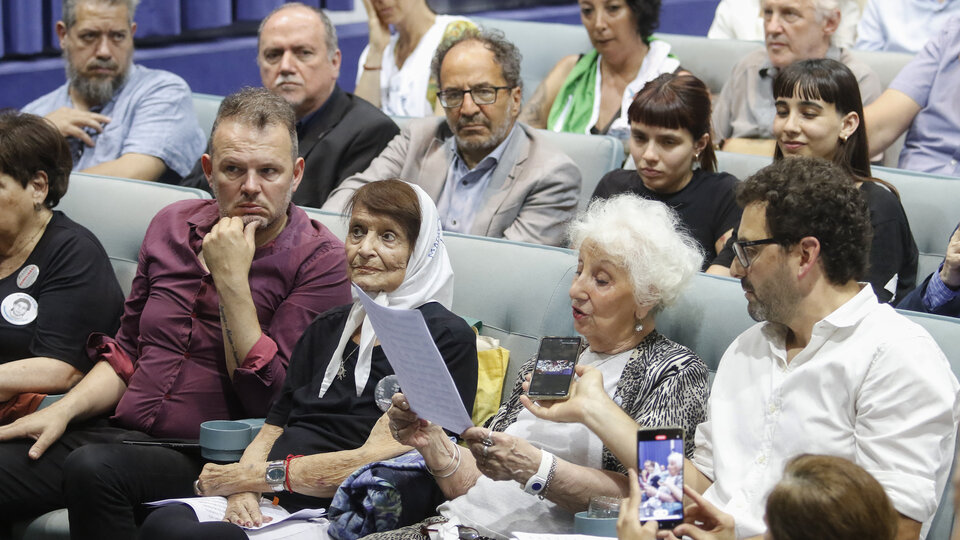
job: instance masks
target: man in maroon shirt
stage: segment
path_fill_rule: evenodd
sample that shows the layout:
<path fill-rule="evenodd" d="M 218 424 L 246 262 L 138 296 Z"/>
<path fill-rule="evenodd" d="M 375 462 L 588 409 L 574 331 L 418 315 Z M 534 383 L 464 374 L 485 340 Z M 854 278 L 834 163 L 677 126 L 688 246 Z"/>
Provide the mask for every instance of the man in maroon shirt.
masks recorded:
<path fill-rule="evenodd" d="M 196 438 L 203 420 L 264 416 L 281 388 L 291 352 L 304 329 L 319 312 L 350 302 L 343 243 L 290 202 L 303 174 L 303 159 L 298 157 L 294 113 L 286 102 L 262 89 L 246 89 L 225 98 L 213 128 L 209 153 L 202 157 L 203 168 L 216 196 L 216 201 L 183 201 L 164 208 L 152 221 L 141 247 L 138 269 L 116 338 L 92 335 L 87 348 L 95 367 L 57 403 L 0 429 L 0 485 L 0 522 L 68 506 L 72 538 L 134 538 L 137 507 L 141 502 L 189 495 L 202 464 L 198 456 L 167 448 L 118 444 L 125 440 L 148 441 L 156 437 Z"/>

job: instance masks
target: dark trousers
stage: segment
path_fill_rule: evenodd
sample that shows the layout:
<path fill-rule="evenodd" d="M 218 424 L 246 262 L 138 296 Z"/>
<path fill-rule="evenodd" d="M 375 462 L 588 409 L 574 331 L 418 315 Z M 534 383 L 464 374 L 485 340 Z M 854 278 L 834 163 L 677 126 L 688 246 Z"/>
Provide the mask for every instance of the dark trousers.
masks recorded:
<path fill-rule="evenodd" d="M 152 440 L 144 433 L 112 427 L 102 419 L 71 428 L 36 461 L 26 456 L 33 440 L 19 440 L 0 443 L 0 521 L 26 519 L 63 506 L 69 508 L 71 538 L 135 538 L 137 515 L 142 513 L 141 503 L 159 499 L 192 496 L 192 484 L 199 474 L 202 464 L 199 455 L 192 455 L 161 447 L 124 445 L 122 440 Z"/>
<path fill-rule="evenodd" d="M 140 530 L 140 540 L 245 540 L 247 536 L 243 529 L 231 523 L 221 521 L 207 522 L 200 523 L 194 511 L 186 505 L 179 504 L 162 507 L 152 512 L 145 520 Z"/>

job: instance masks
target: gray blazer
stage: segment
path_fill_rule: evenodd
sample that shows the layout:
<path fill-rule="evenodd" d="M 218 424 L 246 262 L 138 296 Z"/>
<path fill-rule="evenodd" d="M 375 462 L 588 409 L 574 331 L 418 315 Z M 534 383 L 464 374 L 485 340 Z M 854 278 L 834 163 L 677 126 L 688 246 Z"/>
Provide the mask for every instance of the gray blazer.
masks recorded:
<path fill-rule="evenodd" d="M 566 223 L 576 214 L 582 175 L 572 160 L 560 151 L 551 147 L 530 127 L 517 123 L 523 132 L 515 134 L 502 156 L 483 195 L 483 207 L 478 209 L 469 234 L 505 238 L 510 240 L 551 245 L 563 244 Z M 398 178 L 418 184 L 437 202 L 443 189 L 451 159 L 443 144 L 453 135 L 444 118 L 425 118 L 410 122 L 371 163 L 367 169 L 344 180 L 323 205 L 324 210 L 340 212 L 356 189 L 369 182 L 392 178 Z"/>

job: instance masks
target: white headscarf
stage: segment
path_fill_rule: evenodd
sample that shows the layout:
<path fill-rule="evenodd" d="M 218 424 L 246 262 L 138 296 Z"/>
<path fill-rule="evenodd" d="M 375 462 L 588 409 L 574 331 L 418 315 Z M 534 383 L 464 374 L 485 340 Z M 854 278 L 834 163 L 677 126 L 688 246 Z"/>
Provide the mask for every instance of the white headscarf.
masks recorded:
<path fill-rule="evenodd" d="M 432 301 L 438 302 L 449 310 L 453 297 L 453 273 L 443 241 L 440 217 L 433 200 L 419 186 L 407 183 L 416 192 L 421 212 L 420 231 L 406 267 L 403 281 L 397 289 L 391 292 L 381 292 L 373 299 L 377 303 L 384 306 L 413 309 Z M 328 365 L 318 396 L 323 397 L 340 370 L 344 350 L 357 327 L 361 327 L 360 342 L 355 373 L 356 395 L 361 396 L 370 374 L 372 352 L 376 338 L 373 328 L 361 304 L 354 294 L 354 301 L 338 344 Z"/>

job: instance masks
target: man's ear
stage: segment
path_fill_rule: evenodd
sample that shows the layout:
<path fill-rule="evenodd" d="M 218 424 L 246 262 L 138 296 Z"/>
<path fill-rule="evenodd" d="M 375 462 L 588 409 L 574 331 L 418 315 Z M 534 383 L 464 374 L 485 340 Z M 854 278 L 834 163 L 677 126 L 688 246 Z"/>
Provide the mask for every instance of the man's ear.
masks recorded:
<path fill-rule="evenodd" d="M 804 278 L 819 264 L 821 246 L 818 239 L 812 236 L 808 236 L 801 239 L 795 247 L 798 250 L 800 258 L 797 278 Z"/>
<path fill-rule="evenodd" d="M 823 31 L 826 36 L 831 36 L 838 30 L 841 19 L 841 13 L 839 9 L 835 9 L 829 14 L 825 18 L 823 22 Z"/>
<path fill-rule="evenodd" d="M 298 157 L 294 164 L 292 180 L 291 187 L 291 193 L 296 191 L 302 179 L 305 167 L 305 161 L 302 157 Z"/>
<path fill-rule="evenodd" d="M 55 30 L 59 40 L 60 49 L 64 49 L 64 40 L 67 34 L 67 29 L 65 23 L 62 21 L 58 21 L 55 26 Z"/>
<path fill-rule="evenodd" d="M 515 120 L 518 117 L 521 111 L 523 95 L 522 90 L 522 86 L 518 86 L 510 90 L 510 98 L 513 102 L 513 116 Z"/>
<path fill-rule="evenodd" d="M 208 183 L 212 189 L 214 189 L 212 175 L 213 171 L 212 158 L 209 154 L 205 153 L 201 157 L 201 167 Z"/>

